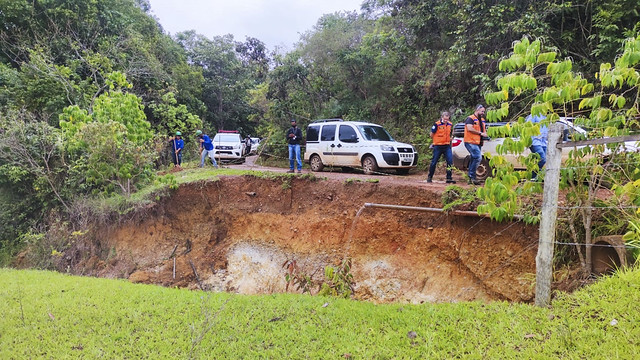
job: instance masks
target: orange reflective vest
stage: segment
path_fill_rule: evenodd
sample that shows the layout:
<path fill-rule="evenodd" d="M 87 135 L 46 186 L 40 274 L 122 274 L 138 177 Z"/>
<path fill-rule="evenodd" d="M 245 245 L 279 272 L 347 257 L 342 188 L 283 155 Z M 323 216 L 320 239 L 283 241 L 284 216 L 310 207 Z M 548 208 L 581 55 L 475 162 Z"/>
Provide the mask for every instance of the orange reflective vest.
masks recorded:
<path fill-rule="evenodd" d="M 451 131 L 452 123 L 448 121 L 442 119 L 438 119 L 440 120 L 436 121 L 432 129 L 433 145 L 451 145 Z M 433 131 L 433 128 L 435 128 L 435 131 Z"/>
<path fill-rule="evenodd" d="M 467 143 L 479 145 L 481 144 L 481 135 L 471 133 L 467 128 L 467 124 L 465 124 L 464 133 L 464 142 Z M 474 120 L 473 126 L 474 130 L 480 132 L 484 132 L 485 126 L 485 122 L 480 120 L 474 115 L 472 115 L 467 118 Z"/>

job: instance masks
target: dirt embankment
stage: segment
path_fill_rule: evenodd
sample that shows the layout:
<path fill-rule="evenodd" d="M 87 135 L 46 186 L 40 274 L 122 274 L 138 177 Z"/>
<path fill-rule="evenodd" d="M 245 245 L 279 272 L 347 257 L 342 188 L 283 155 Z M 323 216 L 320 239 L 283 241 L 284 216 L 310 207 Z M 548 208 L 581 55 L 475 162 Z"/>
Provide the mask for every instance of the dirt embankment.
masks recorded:
<path fill-rule="evenodd" d="M 302 270 L 320 280 L 325 265 L 336 265 L 345 257 L 352 257 L 356 298 L 384 302 L 398 301 L 402 302 L 484 300 L 530 301 L 533 297 L 537 228 L 519 223 L 497 223 L 485 218 L 448 215 L 437 213 L 366 208 L 356 217 L 364 202 L 423 207 L 441 207 L 440 192 L 414 186 L 331 180 L 313 181 L 303 177 L 270 179 L 243 176 L 222 178 L 218 181 L 202 182 L 182 186 L 167 198 L 140 213 L 132 220 L 118 227 L 103 226 L 95 230 L 93 239 L 103 250 L 103 256 L 76 254 L 78 261 L 73 272 L 108 277 L 124 277 L 136 282 L 195 288 L 201 286 L 208 289 L 253 294 L 285 291 L 283 262 L 294 258 Z"/>

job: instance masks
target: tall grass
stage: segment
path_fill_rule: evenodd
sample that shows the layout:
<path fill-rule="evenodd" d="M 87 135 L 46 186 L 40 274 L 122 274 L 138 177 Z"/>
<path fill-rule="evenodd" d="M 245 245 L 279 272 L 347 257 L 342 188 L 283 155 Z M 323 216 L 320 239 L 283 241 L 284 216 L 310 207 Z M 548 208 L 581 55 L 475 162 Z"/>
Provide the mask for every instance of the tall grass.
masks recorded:
<path fill-rule="evenodd" d="M 637 358 L 640 354 L 640 270 L 625 271 L 573 294 L 560 296 L 550 309 L 503 302 L 411 305 L 403 304 L 379 305 L 335 298 L 289 294 L 249 296 L 182 290 L 129 283 L 125 281 L 69 276 L 52 272 L 0 269 L 0 359 L 43 358 L 151 358 L 155 359 L 178 358 L 228 359 L 233 358 L 300 358 L 323 359 L 354 358 L 358 359 L 415 358 L 550 358 Z"/>

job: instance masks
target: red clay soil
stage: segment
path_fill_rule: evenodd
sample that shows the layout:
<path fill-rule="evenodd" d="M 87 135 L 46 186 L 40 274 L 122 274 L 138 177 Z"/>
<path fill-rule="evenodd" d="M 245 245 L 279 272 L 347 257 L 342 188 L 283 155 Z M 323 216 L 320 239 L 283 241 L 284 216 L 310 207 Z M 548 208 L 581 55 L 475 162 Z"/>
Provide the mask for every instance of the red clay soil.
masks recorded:
<path fill-rule="evenodd" d="M 153 205 L 135 214 L 132 219 L 118 225 L 99 226 L 92 232 L 91 241 L 103 250 L 92 255 L 76 252 L 71 271 L 79 274 L 123 278 L 136 282 L 252 294 L 285 292 L 285 269 L 281 266 L 288 260 L 295 260 L 302 271 L 321 281 L 326 265 L 336 265 L 347 256 L 353 259 L 352 273 L 355 281 L 355 298 L 380 302 L 437 302 L 483 300 L 531 301 L 533 297 L 538 229 L 520 222 L 498 223 L 482 217 L 450 215 L 439 213 L 363 208 L 364 203 L 373 203 L 440 208 L 443 184 L 407 184 L 385 180 L 378 183 L 346 181 L 342 179 L 315 180 L 304 177 L 266 179 L 246 175 L 184 185 Z"/>

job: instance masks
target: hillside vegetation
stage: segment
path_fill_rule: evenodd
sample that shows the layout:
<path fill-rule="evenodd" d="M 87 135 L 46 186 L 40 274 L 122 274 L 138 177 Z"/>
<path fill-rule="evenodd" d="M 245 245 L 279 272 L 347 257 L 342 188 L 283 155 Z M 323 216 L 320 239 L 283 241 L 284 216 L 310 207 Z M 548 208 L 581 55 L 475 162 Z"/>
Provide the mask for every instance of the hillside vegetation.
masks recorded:
<path fill-rule="evenodd" d="M 72 234 L 87 233 L 88 204 L 176 182 L 172 176 L 158 176 L 170 166 L 168 137 L 180 131 L 185 139 L 184 162 L 198 160 L 197 128 L 211 135 L 220 130 L 237 130 L 243 135 L 262 136 L 270 157 L 287 158 L 284 133 L 293 117 L 303 129 L 315 119 L 341 117 L 347 120 L 363 120 L 384 125 L 396 139 L 416 145 L 423 167 L 431 155 L 429 128 L 442 110 L 450 111 L 455 121 L 463 120 L 479 102 L 488 104 L 488 120 L 515 120 L 532 113 L 548 115 L 549 122 L 557 116 L 574 116 L 591 129 L 590 137 L 625 135 L 639 130 L 640 16 L 636 0 L 519 1 L 363 0 L 360 11 L 325 14 L 299 40 L 292 51 L 270 50 L 257 38 L 234 39 L 231 34 L 209 38 L 192 30 L 169 36 L 152 14 L 148 0 L 50 0 L 46 1 L 0 0 L 0 264 L 11 264 L 16 254 L 29 245 L 45 244 L 54 236 L 63 245 Z M 607 163 L 607 183 L 615 184 L 615 203 L 599 203 L 593 193 L 599 182 L 574 188 L 566 216 L 571 234 L 559 234 L 569 243 L 587 243 L 584 254 L 569 247 L 560 259 L 581 259 L 589 272 L 589 240 L 599 235 L 625 234 L 627 242 L 639 244 L 640 172 L 635 155 Z M 497 181 L 488 184 L 480 195 L 485 203 L 481 210 L 500 220 L 526 210 L 534 222 L 540 210 L 531 208 L 530 195 L 536 196 L 542 187 L 522 181 L 537 169 L 532 164 L 527 173 L 515 174 L 493 160 Z M 588 176 L 602 178 L 604 163 L 583 163 L 584 154 L 576 154 L 572 169 L 562 175 L 582 185 Z M 539 127 L 515 128 L 509 135 L 515 136 L 536 134 Z M 46 251 L 55 254 L 67 250 L 62 246 Z M 506 152 L 524 149 L 527 144 L 521 143 Z"/>
<path fill-rule="evenodd" d="M 522 304 L 496 303 L 476 303 L 401 305 L 383 305 L 332 298 L 289 294 L 249 296 L 201 292 L 132 284 L 125 281 L 71 276 L 53 272 L 0 269 L 0 313 L 4 314 L 0 326 L 0 358 L 207 358 L 211 359 L 234 358 L 479 358 L 637 358 L 640 354 L 640 313 L 636 310 L 640 299 L 640 269 L 621 272 L 573 294 L 559 296 L 549 309 Z"/>

